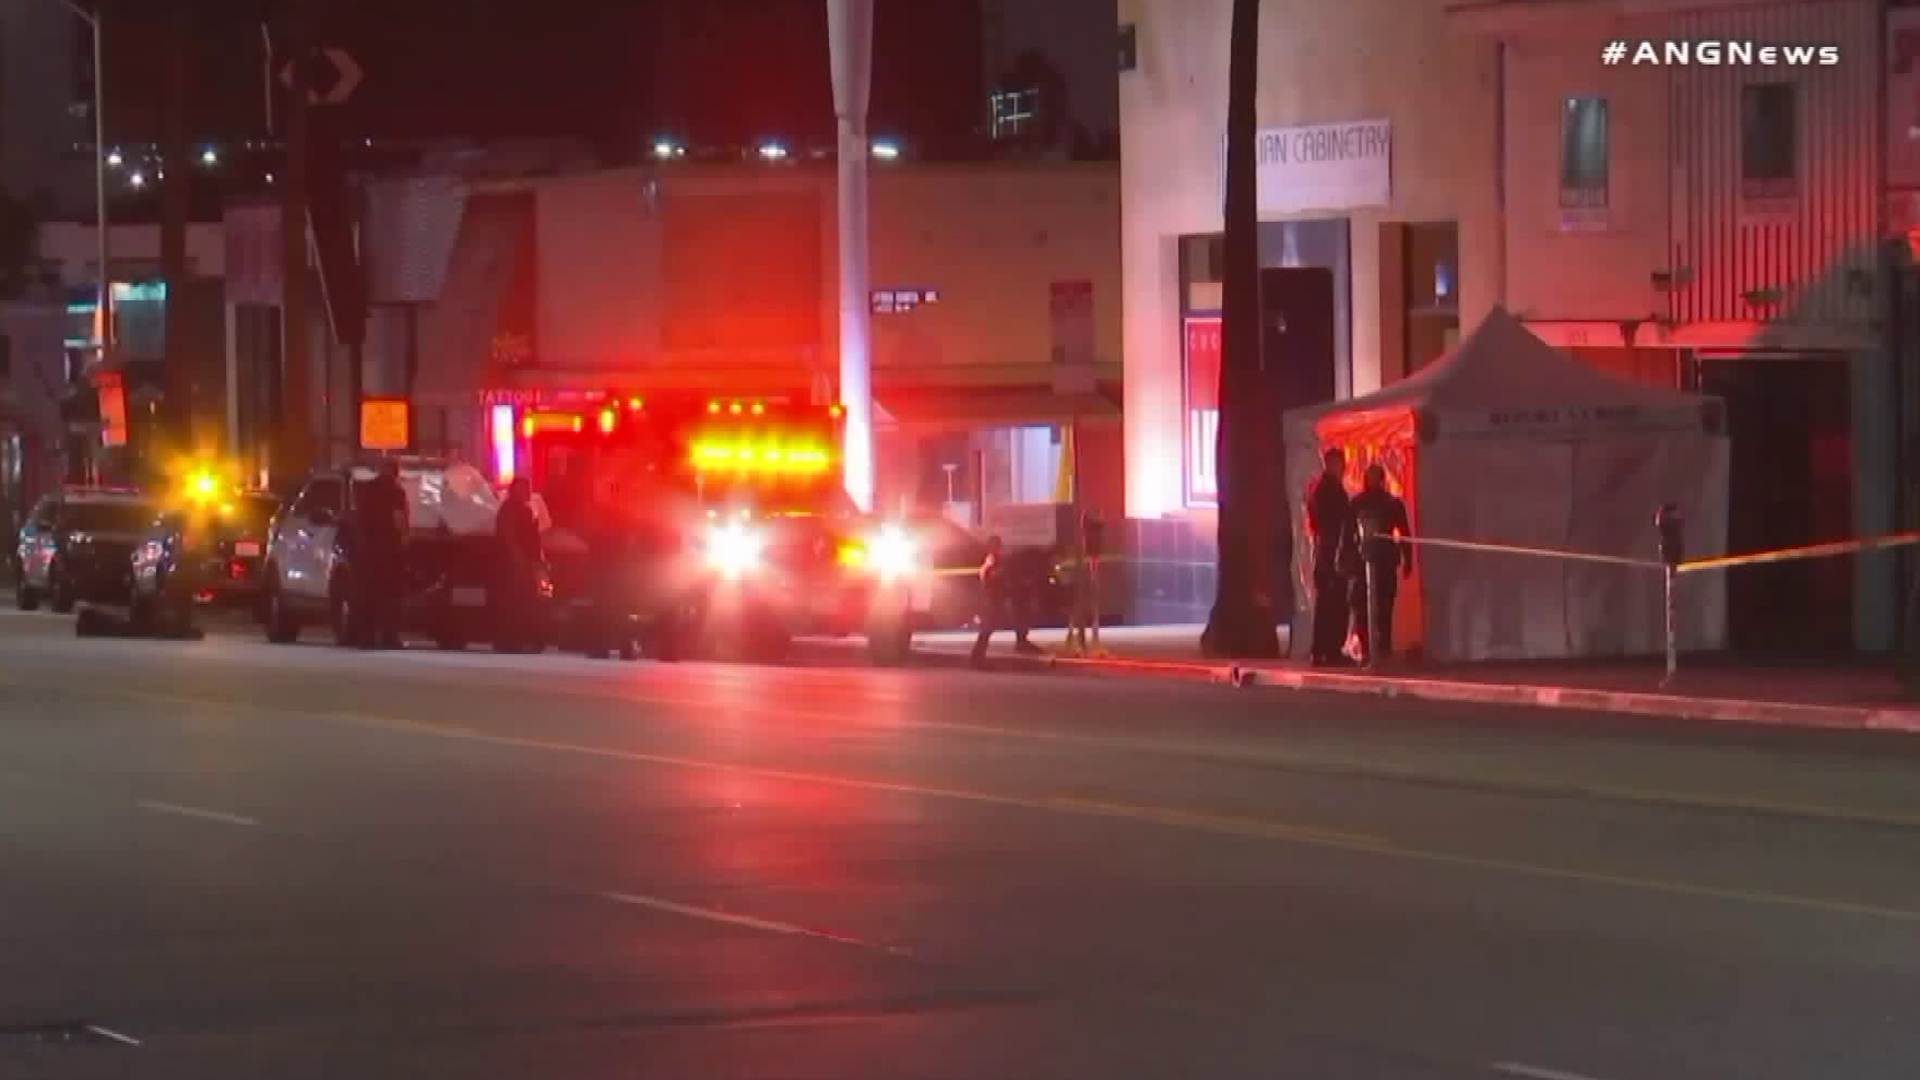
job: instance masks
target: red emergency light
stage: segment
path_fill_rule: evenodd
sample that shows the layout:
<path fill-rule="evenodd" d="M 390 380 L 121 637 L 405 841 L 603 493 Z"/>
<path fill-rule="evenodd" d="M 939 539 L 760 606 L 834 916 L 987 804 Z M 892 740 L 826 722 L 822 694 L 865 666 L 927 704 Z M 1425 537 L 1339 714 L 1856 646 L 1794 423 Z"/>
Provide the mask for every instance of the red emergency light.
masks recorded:
<path fill-rule="evenodd" d="M 575 413 L 543 412 L 534 412 L 526 415 L 522 421 L 522 437 L 531 438 L 539 434 L 558 433 L 579 433 L 585 430 L 585 417 Z"/>

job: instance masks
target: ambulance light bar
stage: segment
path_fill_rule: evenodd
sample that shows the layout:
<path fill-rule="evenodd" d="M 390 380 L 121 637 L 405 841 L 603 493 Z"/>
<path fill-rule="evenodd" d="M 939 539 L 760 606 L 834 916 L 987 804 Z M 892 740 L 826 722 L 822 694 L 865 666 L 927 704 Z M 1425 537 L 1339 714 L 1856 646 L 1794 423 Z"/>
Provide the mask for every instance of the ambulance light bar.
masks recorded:
<path fill-rule="evenodd" d="M 694 446 L 693 458 L 696 469 L 713 471 L 750 472 L 767 474 L 816 475 L 828 472 L 833 458 L 827 451 L 815 447 L 785 448 L 777 446 L 763 446 L 704 443 Z"/>

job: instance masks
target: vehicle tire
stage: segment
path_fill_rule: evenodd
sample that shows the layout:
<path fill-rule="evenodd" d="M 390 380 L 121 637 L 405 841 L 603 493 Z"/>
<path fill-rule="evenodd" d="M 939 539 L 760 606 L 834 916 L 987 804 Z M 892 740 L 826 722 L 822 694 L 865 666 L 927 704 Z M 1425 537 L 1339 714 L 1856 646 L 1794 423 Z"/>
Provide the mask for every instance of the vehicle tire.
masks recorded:
<path fill-rule="evenodd" d="M 107 621 L 104 615 L 95 608 L 88 607 L 79 611 L 74 622 L 76 637 L 86 638 L 104 636 L 108 629 Z"/>
<path fill-rule="evenodd" d="M 679 663 L 684 655 L 682 632 L 672 617 L 663 617 L 647 634 L 642 644 L 644 653 L 649 658 L 661 663 Z"/>
<path fill-rule="evenodd" d="M 749 635 L 751 646 L 751 660 L 766 664 L 777 664 L 787 659 L 791 652 L 793 636 L 782 626 L 775 624 L 763 626 Z"/>
<path fill-rule="evenodd" d="M 51 582 L 51 598 L 50 609 L 57 614 L 68 614 L 73 612 L 77 602 L 71 586 L 57 572 L 50 574 Z"/>
<path fill-rule="evenodd" d="M 443 633 L 435 637 L 436 646 L 443 651 L 462 652 L 468 648 L 468 642 L 464 636 L 447 633 Z"/>
<path fill-rule="evenodd" d="M 300 628 L 297 620 L 287 605 L 278 586 L 270 584 L 266 592 L 263 606 L 265 611 L 264 622 L 267 640 L 274 644 L 292 644 L 298 639 Z M 269 578 L 270 583 L 275 579 Z"/>
<path fill-rule="evenodd" d="M 868 634 L 869 655 L 874 663 L 881 666 L 897 666 L 905 663 L 911 654 L 912 631 L 910 626 L 903 623 L 871 629 Z"/>
<path fill-rule="evenodd" d="M 32 612 L 39 608 L 41 601 L 38 591 L 22 582 L 16 584 L 16 606 L 20 611 Z"/>
<path fill-rule="evenodd" d="M 638 641 L 629 636 L 620 645 L 618 652 L 619 657 L 622 661 L 629 662 L 636 661 L 641 656 L 641 650 Z"/>
<path fill-rule="evenodd" d="M 165 638 L 176 640 L 191 640 L 200 638 L 194 600 L 186 595 L 169 597 L 164 579 L 159 584 L 151 608 L 152 629 Z"/>

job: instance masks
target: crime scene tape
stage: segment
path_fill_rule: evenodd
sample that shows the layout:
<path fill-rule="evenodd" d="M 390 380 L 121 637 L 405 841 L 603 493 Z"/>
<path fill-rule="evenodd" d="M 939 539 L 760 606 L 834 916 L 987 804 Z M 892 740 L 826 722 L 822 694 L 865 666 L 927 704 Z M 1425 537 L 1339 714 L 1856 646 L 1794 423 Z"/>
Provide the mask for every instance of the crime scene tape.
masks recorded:
<path fill-rule="evenodd" d="M 1677 573 L 1697 573 L 1746 566 L 1849 555 L 1920 545 L 1920 532 L 1904 532 L 1879 537 L 1685 561 L 1675 568 Z M 1421 547 L 1557 559 L 1652 570 L 1665 570 L 1666 564 L 1658 560 L 1608 555 L 1552 548 L 1456 540 L 1424 536 L 1397 536 L 1394 541 Z M 1157 563 L 1176 565 L 1209 566 L 1213 564 L 1178 560 L 1161 560 L 1124 556 L 1108 556 L 1101 559 L 1102 566 Z M 972 576 L 979 574 L 977 566 L 937 568 L 928 572 L 935 577 Z M 1069 568 L 1077 564 L 1069 558 L 1059 564 Z"/>
<path fill-rule="evenodd" d="M 1757 565 L 1854 554 L 1920 545 L 1920 532 L 1907 532 L 1860 540 L 1845 541 L 1776 550 L 1685 561 L 1676 570 L 1680 573 L 1694 573 L 1752 565 Z"/>
<path fill-rule="evenodd" d="M 1550 548 L 1464 541 L 1417 536 L 1395 537 L 1395 542 L 1404 542 L 1419 546 L 1456 550 L 1549 558 L 1659 570 L 1665 565 L 1656 560 L 1606 555 Z"/>

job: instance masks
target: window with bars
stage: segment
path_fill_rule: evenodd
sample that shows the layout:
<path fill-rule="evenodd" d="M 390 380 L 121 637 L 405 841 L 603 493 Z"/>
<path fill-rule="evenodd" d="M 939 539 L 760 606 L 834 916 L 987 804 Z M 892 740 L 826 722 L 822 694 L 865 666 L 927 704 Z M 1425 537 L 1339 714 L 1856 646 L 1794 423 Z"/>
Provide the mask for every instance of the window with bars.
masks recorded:
<path fill-rule="evenodd" d="M 1566 100 L 1563 112 L 1560 179 L 1560 205 L 1563 211 L 1590 211 L 1606 209 L 1609 203 L 1610 155 L 1610 119 L 1607 99 L 1598 97 L 1571 97 Z"/>
<path fill-rule="evenodd" d="M 1012 139 L 1022 137 L 1031 132 L 1037 119 L 1039 100 L 1039 90 L 1034 88 L 994 93 L 991 98 L 992 138 L 996 140 Z"/>

